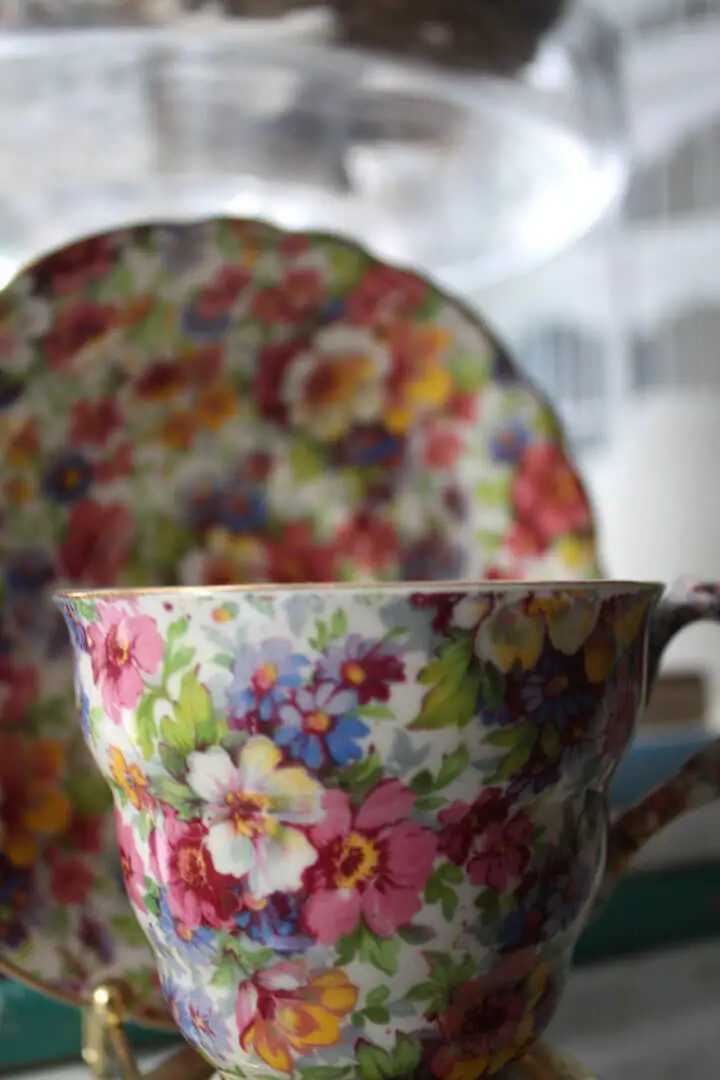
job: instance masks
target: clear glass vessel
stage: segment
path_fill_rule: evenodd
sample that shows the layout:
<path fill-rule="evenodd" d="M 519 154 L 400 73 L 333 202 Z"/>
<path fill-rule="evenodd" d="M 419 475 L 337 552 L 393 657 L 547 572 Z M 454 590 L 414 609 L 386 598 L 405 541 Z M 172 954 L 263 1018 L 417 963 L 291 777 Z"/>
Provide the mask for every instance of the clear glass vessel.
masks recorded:
<path fill-rule="evenodd" d="M 283 225 L 347 233 L 384 257 L 427 270 L 447 286 L 464 291 L 497 283 L 561 251 L 603 216 L 622 191 L 625 174 L 623 99 L 617 36 L 600 17 L 573 5 L 537 50 L 534 60 L 511 79 L 433 69 L 335 45 L 315 21 L 303 29 L 254 29 L 241 20 L 200 19 L 174 26 L 31 30 L 10 26 L 0 31 L 0 282 L 41 251 L 109 226 L 155 218 L 189 219 L 216 214 L 258 216 Z"/>

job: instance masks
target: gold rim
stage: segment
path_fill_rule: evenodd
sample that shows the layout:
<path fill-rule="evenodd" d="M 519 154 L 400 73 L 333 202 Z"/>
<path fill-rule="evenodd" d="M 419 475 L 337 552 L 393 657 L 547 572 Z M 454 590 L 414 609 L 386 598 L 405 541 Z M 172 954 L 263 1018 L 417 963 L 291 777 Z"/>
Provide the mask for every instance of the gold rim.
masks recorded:
<path fill-rule="evenodd" d="M 462 591 L 493 593 L 542 590 L 564 592 L 592 588 L 613 593 L 622 590 L 663 592 L 667 586 L 660 582 L 605 579 L 580 579 L 569 581 L 512 579 L 507 581 L 467 580 L 427 582 L 353 582 L 278 584 L 269 583 L 208 586 L 168 586 L 68 589 L 59 589 L 54 592 L 55 600 L 100 599 L 118 599 L 137 596 L 188 596 L 207 597 L 219 594 L 252 593 L 339 592 L 352 594 L 383 593 L 390 595 L 406 595 L 420 593 L 451 593 Z"/>

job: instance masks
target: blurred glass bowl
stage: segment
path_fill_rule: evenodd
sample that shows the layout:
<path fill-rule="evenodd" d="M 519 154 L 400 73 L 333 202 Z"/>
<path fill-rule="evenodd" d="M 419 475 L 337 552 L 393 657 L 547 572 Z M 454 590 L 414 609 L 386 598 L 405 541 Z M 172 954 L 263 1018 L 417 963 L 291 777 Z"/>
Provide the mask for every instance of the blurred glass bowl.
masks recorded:
<path fill-rule="evenodd" d="M 493 285 L 562 251 L 604 215 L 622 192 L 625 176 L 624 114 L 618 38 L 603 20 L 575 6 L 542 43 L 532 63 L 511 80 L 479 75 L 453 75 L 322 42 L 316 21 L 304 32 L 251 31 L 243 22 L 200 21 L 188 27 L 0 32 L 0 284 L 41 251 L 110 226 L 152 219 L 183 220 L 221 213 L 260 217 L 283 226 L 333 231 L 352 236 L 383 257 L 425 270 L 446 286 L 463 291 Z"/>

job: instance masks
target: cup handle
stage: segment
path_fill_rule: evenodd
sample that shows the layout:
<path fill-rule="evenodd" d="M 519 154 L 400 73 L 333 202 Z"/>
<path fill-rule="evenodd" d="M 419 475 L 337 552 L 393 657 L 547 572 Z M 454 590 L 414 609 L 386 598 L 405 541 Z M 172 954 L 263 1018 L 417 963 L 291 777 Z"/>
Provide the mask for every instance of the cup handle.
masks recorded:
<path fill-rule="evenodd" d="M 600 901 L 606 898 L 641 847 L 663 828 L 685 812 L 705 805 L 720 797 L 720 737 L 690 758 L 673 777 L 662 783 L 636 804 L 626 810 L 610 827 L 605 877 L 600 892 Z M 664 650 L 675 635 L 683 628 L 699 621 L 720 622 L 720 584 L 695 583 L 684 580 L 676 583 L 660 601 L 651 617 L 648 651 L 648 679 L 646 693 L 646 703 L 655 681 Z"/>
<path fill-rule="evenodd" d="M 141 1073 L 136 1062 L 132 1048 L 123 1028 L 123 1023 L 126 1018 L 128 994 L 123 984 L 112 982 L 104 982 L 93 991 L 91 1004 L 86 1008 L 83 1019 L 83 1058 L 93 1076 L 99 1080 L 105 1080 L 111 1071 L 123 1080 L 209 1080 L 216 1070 L 189 1046 L 183 1046 L 149 1073 Z"/>

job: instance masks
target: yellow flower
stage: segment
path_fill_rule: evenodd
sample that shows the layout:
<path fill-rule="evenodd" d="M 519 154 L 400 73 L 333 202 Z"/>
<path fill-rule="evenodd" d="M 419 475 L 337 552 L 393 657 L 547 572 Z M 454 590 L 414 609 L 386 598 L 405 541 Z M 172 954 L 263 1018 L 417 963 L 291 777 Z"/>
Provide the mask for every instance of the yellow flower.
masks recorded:
<path fill-rule="evenodd" d="M 507 673 L 518 663 L 523 670 L 530 670 L 537 664 L 543 648 L 545 637 L 545 626 L 542 617 L 524 612 L 519 604 L 501 606 L 491 615 L 481 623 L 477 631 L 475 641 L 475 652 L 481 660 L 492 662 L 500 671 Z"/>
<path fill-rule="evenodd" d="M 383 419 L 388 429 L 395 434 L 404 434 L 429 410 L 437 410 L 446 404 L 453 392 L 452 378 L 441 360 L 449 341 L 449 334 L 439 326 L 420 326 L 402 323 L 394 327 L 387 342 L 393 359 L 393 372 L 391 392 L 383 411 Z"/>
<path fill-rule="evenodd" d="M 647 613 L 653 598 L 645 594 L 623 601 L 621 608 L 615 619 L 614 630 L 617 642 L 623 647 L 627 647 L 634 643 L 642 631 Z"/>
<path fill-rule="evenodd" d="M 2 757 L 0 755 L 0 793 L 2 797 L 2 820 L 3 826 L 2 851 L 12 864 L 24 868 L 30 868 L 40 855 L 43 842 L 63 833 L 69 825 L 71 814 L 70 800 L 60 786 L 66 753 L 66 744 L 55 740 L 39 740 L 29 743 L 16 735 L 8 735 L 4 740 Z"/>
<path fill-rule="evenodd" d="M 198 426 L 214 431 L 220 430 L 235 414 L 237 405 L 237 395 L 232 386 L 222 382 L 215 382 L 205 387 L 201 390 L 195 403 L 194 414 Z"/>
<path fill-rule="evenodd" d="M 585 644 L 585 668 L 588 679 L 593 683 L 600 683 L 610 676 L 614 669 L 616 661 L 616 647 L 611 628 L 604 622 L 599 622 Z"/>
<path fill-rule="evenodd" d="M 568 590 L 555 593 L 549 596 L 536 596 L 528 604 L 528 611 L 532 614 L 542 614 L 546 622 L 549 638 L 554 648 L 565 655 L 574 655 L 580 651 L 595 627 L 600 609 L 600 603 L 592 588 L 586 589 Z"/>
<path fill-rule="evenodd" d="M 341 968 L 308 973 L 303 961 L 285 961 L 270 969 L 257 973 L 252 980 L 241 984 L 238 992 L 237 1013 L 241 1045 L 247 1052 L 253 1052 L 271 1068 L 292 1075 L 298 1058 L 312 1055 L 314 1050 L 335 1045 L 340 1041 L 342 1024 L 358 1003 L 358 991 Z"/>
<path fill-rule="evenodd" d="M 110 751 L 110 773 L 118 788 L 124 792 L 134 808 L 139 810 L 147 798 L 148 781 L 137 765 L 128 765 L 121 750 L 113 746 Z"/>

